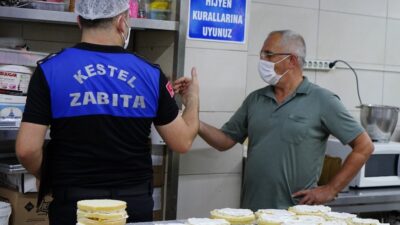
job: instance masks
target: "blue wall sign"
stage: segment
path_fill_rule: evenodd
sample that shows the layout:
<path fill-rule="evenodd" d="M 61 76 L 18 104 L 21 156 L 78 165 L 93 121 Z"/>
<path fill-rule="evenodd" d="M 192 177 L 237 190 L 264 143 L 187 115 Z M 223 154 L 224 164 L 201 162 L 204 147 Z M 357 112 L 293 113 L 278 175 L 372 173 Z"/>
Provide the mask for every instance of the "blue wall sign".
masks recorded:
<path fill-rule="evenodd" d="M 232 42 L 244 43 L 245 41 L 246 8 L 246 0 L 190 0 L 189 13 L 189 18 L 188 39 L 196 39 L 217 41 Z"/>

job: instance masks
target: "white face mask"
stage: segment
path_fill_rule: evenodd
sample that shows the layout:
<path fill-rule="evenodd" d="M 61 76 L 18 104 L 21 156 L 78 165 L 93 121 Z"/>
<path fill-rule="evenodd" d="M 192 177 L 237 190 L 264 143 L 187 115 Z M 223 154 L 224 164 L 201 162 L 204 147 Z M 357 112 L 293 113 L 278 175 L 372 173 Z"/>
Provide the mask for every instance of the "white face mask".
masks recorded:
<path fill-rule="evenodd" d="M 288 70 L 284 73 L 280 75 L 275 72 L 275 64 L 277 64 L 288 58 L 290 56 L 288 56 L 275 63 L 260 59 L 258 67 L 260 77 L 267 83 L 271 85 L 276 85 L 279 81 L 289 70 Z"/>
<path fill-rule="evenodd" d="M 128 49 L 127 48 L 129 44 L 130 36 L 131 32 L 131 28 L 126 22 L 126 21 L 124 22 L 125 24 L 128 28 L 128 34 L 126 38 L 124 34 L 125 33 L 121 33 L 124 40 L 124 49 Z"/>

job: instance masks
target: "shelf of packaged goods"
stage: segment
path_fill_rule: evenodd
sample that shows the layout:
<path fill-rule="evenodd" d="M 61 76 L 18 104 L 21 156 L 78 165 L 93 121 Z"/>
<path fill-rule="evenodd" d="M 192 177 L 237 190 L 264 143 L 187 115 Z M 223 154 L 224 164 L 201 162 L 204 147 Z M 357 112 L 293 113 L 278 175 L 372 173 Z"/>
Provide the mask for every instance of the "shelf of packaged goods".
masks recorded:
<path fill-rule="evenodd" d="M 77 15 L 75 13 L 69 12 L 56 11 L 44 10 L 21 8 L 9 7 L 0 7 L 0 19 L 7 20 L 40 22 L 62 24 L 77 24 L 76 19 Z M 159 20 L 147 19 L 131 19 L 132 29 L 152 29 L 157 30 L 178 31 L 179 27 L 179 23 L 176 21 Z"/>

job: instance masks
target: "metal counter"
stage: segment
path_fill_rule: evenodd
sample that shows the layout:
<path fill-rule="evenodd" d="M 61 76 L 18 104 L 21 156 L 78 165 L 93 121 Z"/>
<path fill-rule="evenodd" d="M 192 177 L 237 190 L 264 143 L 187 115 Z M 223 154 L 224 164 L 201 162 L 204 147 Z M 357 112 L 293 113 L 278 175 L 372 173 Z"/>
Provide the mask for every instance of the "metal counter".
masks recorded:
<path fill-rule="evenodd" d="M 332 211 L 341 212 L 357 213 L 370 212 L 400 211 L 400 187 L 392 187 L 388 188 L 376 188 L 354 189 L 349 189 L 348 191 L 340 193 L 336 199 L 332 202 L 325 204 L 332 208 Z M 152 225 L 166 223 L 184 223 L 186 220 L 171 220 L 169 221 L 160 221 L 137 223 L 128 223 L 131 225 Z"/>
<path fill-rule="evenodd" d="M 354 189 L 349 189 L 349 191 L 341 193 L 338 196 L 333 202 L 326 204 L 331 207 L 333 211 L 342 212 L 356 213 L 365 212 L 373 212 L 396 211 L 400 211 L 400 187 L 391 187 L 389 188 L 376 188 Z"/>

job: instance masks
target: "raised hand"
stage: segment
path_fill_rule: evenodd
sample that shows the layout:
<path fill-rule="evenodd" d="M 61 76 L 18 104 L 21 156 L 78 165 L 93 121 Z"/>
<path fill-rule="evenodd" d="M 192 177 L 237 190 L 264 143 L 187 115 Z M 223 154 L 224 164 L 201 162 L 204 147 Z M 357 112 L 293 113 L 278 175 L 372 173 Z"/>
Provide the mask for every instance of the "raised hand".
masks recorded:
<path fill-rule="evenodd" d="M 186 77 L 182 77 L 175 81 L 173 86 L 174 92 L 180 95 L 182 99 L 182 103 L 186 106 L 192 97 L 193 98 L 197 98 L 198 100 L 199 94 L 199 84 L 197 76 L 197 72 L 195 67 L 193 67 L 191 71 L 191 78 Z"/>

